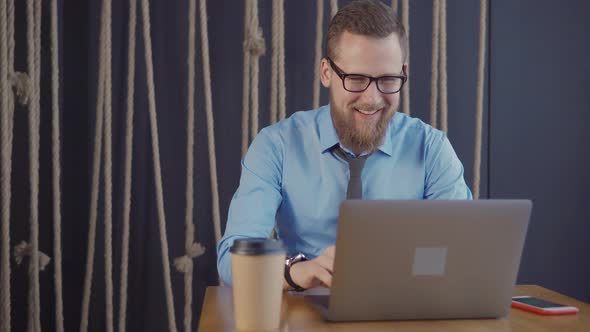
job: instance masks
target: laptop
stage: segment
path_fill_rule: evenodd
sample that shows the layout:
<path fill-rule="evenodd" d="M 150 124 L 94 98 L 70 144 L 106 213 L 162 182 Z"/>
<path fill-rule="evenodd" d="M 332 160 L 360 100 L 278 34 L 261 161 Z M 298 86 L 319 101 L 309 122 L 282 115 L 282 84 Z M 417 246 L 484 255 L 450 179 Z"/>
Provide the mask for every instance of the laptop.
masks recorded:
<path fill-rule="evenodd" d="M 336 321 L 494 318 L 506 316 L 509 312 L 532 207 L 531 200 L 430 200 L 414 201 L 372 200 L 346 200 L 340 206 L 333 279 L 328 295 L 304 295 L 305 299 L 318 309 L 327 320 Z"/>

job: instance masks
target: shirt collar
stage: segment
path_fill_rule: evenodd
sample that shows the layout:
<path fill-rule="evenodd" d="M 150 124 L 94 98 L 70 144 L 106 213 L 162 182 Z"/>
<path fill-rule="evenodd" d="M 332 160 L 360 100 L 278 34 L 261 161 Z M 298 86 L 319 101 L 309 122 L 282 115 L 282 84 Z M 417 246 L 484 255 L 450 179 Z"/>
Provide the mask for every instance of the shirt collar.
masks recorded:
<path fill-rule="evenodd" d="M 318 117 L 321 151 L 323 153 L 329 150 L 334 146 L 340 142 L 334 126 L 330 112 L 330 105 L 325 105 L 320 108 Z M 397 117 L 395 115 L 389 125 L 382 144 L 378 148 L 378 150 L 391 157 L 393 149 L 391 135 L 394 124 Z"/>

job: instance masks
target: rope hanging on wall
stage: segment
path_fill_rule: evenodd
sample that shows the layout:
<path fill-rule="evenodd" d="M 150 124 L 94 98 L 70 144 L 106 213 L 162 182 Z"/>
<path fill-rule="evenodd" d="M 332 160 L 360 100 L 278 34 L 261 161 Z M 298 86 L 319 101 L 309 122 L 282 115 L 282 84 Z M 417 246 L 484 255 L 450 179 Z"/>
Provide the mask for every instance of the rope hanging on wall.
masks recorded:
<path fill-rule="evenodd" d="M 320 67 L 322 56 L 323 23 L 324 19 L 324 0 L 316 0 L 316 28 L 315 51 L 314 69 L 313 96 L 313 108 L 316 109 L 319 107 L 320 99 L 320 92 L 321 88 L 320 81 Z M 330 0 L 331 17 L 335 16 L 338 10 L 338 0 Z"/>
<path fill-rule="evenodd" d="M 212 100 L 211 79 L 208 33 L 207 20 L 207 15 L 206 0 L 200 0 L 200 21 L 201 35 L 202 51 L 203 73 L 205 96 L 205 105 L 207 121 L 207 126 L 208 146 L 211 189 L 212 203 L 212 211 L 216 244 L 217 245 L 221 238 L 220 216 L 218 183 L 215 151 L 214 124 Z"/>
<path fill-rule="evenodd" d="M 1 152 L 1 199 L 1 221 L 1 244 L 0 253 L 1 257 L 0 268 L 0 331 L 9 331 L 11 327 L 11 296 L 10 239 L 11 176 L 12 170 L 13 117 L 14 113 L 14 100 L 9 82 L 10 77 L 14 68 L 13 64 L 14 52 L 14 0 L 0 0 L 0 114 L 1 118 L 0 122 L 1 128 L 0 136 Z"/>
<path fill-rule="evenodd" d="M 59 96 L 59 56 L 58 11 L 57 0 L 51 0 L 51 52 L 52 74 L 52 147 L 53 205 L 53 227 L 54 237 L 53 241 L 54 251 L 54 264 L 55 310 L 56 332 L 64 332 L 63 304 L 62 267 L 61 242 L 61 191 L 60 187 L 61 183 L 60 144 L 60 119 Z"/>
<path fill-rule="evenodd" d="M 105 65 L 106 69 L 105 73 L 104 116 L 104 157 L 105 159 L 103 164 L 104 186 L 104 237 L 105 251 L 104 249 L 105 263 L 105 313 L 106 317 L 105 328 L 107 332 L 113 332 L 113 297 L 112 234 L 112 226 L 113 212 L 112 205 L 113 197 L 112 164 L 112 67 L 111 62 L 112 54 L 111 25 L 112 19 L 111 0 L 105 0 L 103 4 L 107 9 L 106 13 L 108 21 L 105 25 L 106 31 L 105 35 L 106 53 Z"/>
<path fill-rule="evenodd" d="M 331 16 L 332 19 L 336 14 L 338 10 L 338 0 L 330 0 Z"/>
<path fill-rule="evenodd" d="M 279 37 L 279 25 L 280 21 L 279 17 L 279 3 L 283 0 L 278 0 L 276 1 L 272 1 L 272 12 L 271 31 L 272 35 L 271 40 L 271 78 L 270 82 L 271 86 L 270 101 L 270 124 L 273 124 L 277 122 L 278 105 L 278 75 Z"/>
<path fill-rule="evenodd" d="M 430 123 L 432 127 L 439 128 L 446 132 L 448 128 L 447 119 L 447 114 L 448 110 L 447 103 L 447 83 L 446 60 L 446 0 L 433 0 L 433 22 L 432 45 L 431 80 L 430 118 Z M 438 120 L 438 113 L 440 109 L 440 127 Z"/>
<path fill-rule="evenodd" d="M 440 18 L 440 4 L 439 0 L 433 0 L 433 9 L 432 16 L 433 20 L 432 37 L 432 46 L 431 69 L 431 87 L 430 110 L 430 125 L 435 128 L 437 128 L 437 118 L 438 84 L 438 74 L 439 54 L 440 50 L 439 46 Z"/>
<path fill-rule="evenodd" d="M 277 112 L 279 121 L 286 117 L 285 102 L 285 79 L 284 56 L 284 0 L 276 0 L 272 2 L 272 47 L 271 70 L 271 87 L 270 110 L 270 124 L 273 124 L 277 122 Z"/>
<path fill-rule="evenodd" d="M 243 72 L 242 118 L 242 146 L 241 150 L 242 154 L 242 159 L 245 155 L 249 145 L 249 138 L 248 133 L 250 109 L 249 99 L 250 93 L 250 62 L 251 54 L 250 50 L 246 49 L 246 40 L 248 40 L 250 31 L 249 28 L 251 12 L 250 8 L 251 4 L 251 0 L 244 0 L 244 45 L 243 66 L 244 74 Z"/>
<path fill-rule="evenodd" d="M 265 53 L 265 42 L 263 38 L 262 30 L 259 24 L 258 11 L 258 0 L 245 0 L 245 21 L 244 52 L 244 68 L 243 95 L 242 134 L 242 157 L 246 152 L 249 144 L 248 133 L 248 118 L 250 118 L 250 139 L 254 138 L 258 132 L 259 120 L 258 116 L 259 108 L 259 92 L 258 88 L 259 76 L 259 57 Z"/>
<path fill-rule="evenodd" d="M 474 199 L 479 199 L 480 193 L 481 154 L 482 136 L 483 99 L 484 97 L 484 80 L 485 58 L 486 26 L 486 22 L 487 0 L 480 0 L 480 15 L 478 61 L 477 84 L 476 107 L 476 112 L 475 135 L 476 140 L 475 144 L 474 165 L 473 195 Z"/>
<path fill-rule="evenodd" d="M 249 35 L 250 37 L 246 42 L 245 48 L 252 50 L 250 61 L 251 87 L 251 128 L 250 138 L 252 141 L 258 132 L 259 120 L 259 57 L 265 53 L 265 42 L 263 38 L 262 30 L 259 23 L 258 4 L 258 0 L 247 0 L 252 2 L 250 9 L 251 13 L 249 29 L 250 31 Z"/>
<path fill-rule="evenodd" d="M 105 139 L 105 159 L 107 159 L 107 144 L 103 126 L 105 121 L 105 111 L 107 107 L 111 108 L 110 101 L 110 73 L 111 42 L 110 35 L 111 13 L 111 5 L 110 0 L 102 1 L 101 22 L 99 41 L 99 65 L 96 117 L 93 159 L 93 165 L 90 210 L 90 216 L 88 236 L 88 243 L 86 267 L 81 316 L 80 327 L 80 331 L 85 332 L 88 328 L 88 322 L 91 292 L 94 263 L 94 257 L 96 237 L 96 224 L 98 212 L 98 203 L 100 172 L 103 139 Z M 108 321 L 112 314 L 108 313 L 109 308 L 105 308 L 106 310 L 107 329 L 112 329 L 112 325 Z M 107 228 L 105 219 L 105 245 L 107 245 Z M 105 247 L 105 268 L 107 264 L 107 248 Z M 105 297 L 108 298 L 108 289 L 105 293 Z M 108 274 L 105 270 L 105 282 Z M 105 192 L 106 190 L 106 173 L 105 175 Z M 107 197 L 105 197 L 105 209 L 106 205 Z"/>
<path fill-rule="evenodd" d="M 179 257 L 174 260 L 174 265 L 178 271 L 184 273 L 184 293 L 185 297 L 184 318 L 184 330 L 188 332 L 192 329 L 192 291 L 193 269 L 193 259 L 203 254 L 205 250 L 200 244 L 194 241 L 194 237 L 195 227 L 193 221 L 194 187 L 194 178 L 193 173 L 194 161 L 194 116 L 195 110 L 194 99 L 195 74 L 194 76 L 196 16 L 194 0 L 189 2 L 188 25 L 188 51 L 187 60 L 188 72 L 187 131 L 187 181 L 186 202 L 185 225 L 185 255 Z M 208 77 L 204 77 L 206 88 L 206 96 L 210 91 L 210 87 L 208 51 L 208 48 L 204 60 L 204 72 Z M 204 3 L 201 3 L 200 9 L 201 17 L 205 17 L 205 25 L 206 23 L 206 8 Z M 214 141 L 209 142 L 210 152 L 215 152 Z M 205 33 L 204 42 L 208 45 L 206 24 L 203 32 Z M 210 112 L 210 103 L 208 103 L 207 116 L 212 118 L 212 112 Z M 214 215 L 214 227 L 218 219 Z M 212 195 L 217 195 L 216 188 Z M 209 158 L 215 160 L 215 155 Z M 217 183 L 215 172 L 215 183 Z M 213 164 L 214 170 L 217 167 Z"/>
<path fill-rule="evenodd" d="M 249 141 L 248 136 L 248 121 L 250 118 L 250 139 L 254 139 L 258 131 L 258 90 L 259 62 L 260 56 L 264 54 L 265 50 L 264 40 L 258 17 L 258 0 L 246 0 L 244 8 L 244 71 L 242 97 L 242 157 L 247 153 Z"/>
<path fill-rule="evenodd" d="M 194 243 L 194 232 L 195 228 L 193 222 L 194 188 L 193 166 L 194 156 L 194 121 L 195 107 L 194 103 L 195 75 L 195 70 L 194 66 L 195 58 L 196 5 L 195 1 L 188 1 L 188 46 L 187 63 L 188 71 L 187 84 L 188 88 L 187 95 L 187 143 L 186 147 L 187 159 L 187 165 L 185 227 L 185 255 L 174 260 L 174 264 L 177 270 L 184 273 L 185 306 L 184 309 L 184 330 L 187 332 L 191 330 L 192 314 L 190 308 L 192 301 L 192 289 L 193 267 L 192 257 L 194 257 L 190 251 Z"/>
<path fill-rule="evenodd" d="M 127 66 L 128 70 L 127 77 L 127 105 L 125 143 L 124 182 L 123 212 L 121 258 L 121 264 L 119 308 L 118 331 L 123 332 L 126 330 L 127 288 L 128 284 L 129 247 L 130 233 L 131 188 L 132 182 L 133 135 L 133 129 L 135 80 L 135 59 L 136 37 L 137 15 L 137 0 L 129 0 L 128 42 Z"/>
<path fill-rule="evenodd" d="M 406 33 L 408 40 L 408 46 L 409 46 L 410 42 L 410 37 L 409 6 L 409 0 L 402 0 L 402 23 L 406 29 Z M 410 115 L 410 91 L 411 81 L 409 79 L 402 90 L 402 110 L 406 115 Z M 412 47 L 407 47 L 406 62 L 408 65 L 407 72 L 408 78 L 410 75 L 411 68 L 410 63 L 410 48 Z"/>
<path fill-rule="evenodd" d="M 88 328 L 88 321 L 91 291 L 94 263 L 94 258 L 96 235 L 96 228 L 98 201 L 100 168 L 102 153 L 103 125 L 104 115 L 103 117 L 105 87 L 106 53 L 105 37 L 107 20 L 105 12 L 107 6 L 103 4 L 101 16 L 101 27 L 99 39 L 98 73 L 97 90 L 96 119 L 94 131 L 92 178 L 90 199 L 89 222 L 88 235 L 87 242 L 88 242 L 85 273 L 80 325 L 80 332 L 86 332 Z"/>
<path fill-rule="evenodd" d="M 40 296 L 39 273 L 39 209 L 38 199 L 39 197 L 39 143 L 40 139 L 39 135 L 40 121 L 40 70 L 41 36 L 40 32 L 41 26 L 41 0 L 27 0 L 27 42 L 28 46 L 27 63 L 27 69 L 31 78 L 32 86 L 32 101 L 29 105 L 29 138 L 30 202 L 30 252 L 31 258 L 29 261 L 29 285 L 28 298 L 29 302 L 28 311 L 28 330 L 37 332 L 41 330 L 40 319 Z"/>
<path fill-rule="evenodd" d="M 278 92 L 279 96 L 279 119 L 286 119 L 286 98 L 285 67 L 285 48 L 284 44 L 285 40 L 285 24 L 284 1 L 280 0 L 279 3 L 279 15 L 280 21 L 279 28 L 280 30 L 279 35 L 282 36 L 279 41 L 279 55 L 278 59 L 279 77 L 279 88 Z"/>
<path fill-rule="evenodd" d="M 323 27 L 324 5 L 324 0 L 316 0 L 316 14 L 316 29 L 315 50 L 314 71 L 313 94 L 313 109 L 317 109 L 319 107 L 320 91 L 321 88 L 320 83 L 320 66 L 322 54 L 322 49 Z"/>
<path fill-rule="evenodd" d="M 447 0 L 440 0 L 440 8 L 439 6 L 440 14 L 440 40 L 439 45 L 440 49 L 439 66 L 439 74 L 440 72 L 439 85 L 440 90 L 439 92 L 441 117 L 440 118 L 440 127 L 443 132 L 448 132 L 448 112 L 447 89 L 448 82 L 447 73 L 447 21 L 446 17 L 447 5 Z"/>
<path fill-rule="evenodd" d="M 169 331 L 177 332 L 175 317 L 174 305 L 172 289 L 170 277 L 170 266 L 168 248 L 168 243 L 166 233 L 166 221 L 163 194 L 160 159 L 159 142 L 157 122 L 154 76 L 153 69 L 152 50 L 149 3 L 148 0 L 142 0 L 141 7 L 146 69 L 148 94 L 148 105 L 151 133 L 153 162 L 156 191 L 156 198 L 160 235 L 162 264 L 163 266 L 163 275 L 169 326 Z"/>

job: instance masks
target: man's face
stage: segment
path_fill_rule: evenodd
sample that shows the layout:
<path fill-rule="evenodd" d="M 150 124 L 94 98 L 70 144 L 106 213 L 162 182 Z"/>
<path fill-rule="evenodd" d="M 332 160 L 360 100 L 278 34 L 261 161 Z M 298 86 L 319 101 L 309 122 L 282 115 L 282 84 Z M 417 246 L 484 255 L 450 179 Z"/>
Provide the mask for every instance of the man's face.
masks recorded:
<path fill-rule="evenodd" d="M 374 80 L 364 92 L 350 92 L 344 89 L 342 80 L 334 71 L 327 60 L 323 59 L 321 65 L 321 76 L 322 84 L 330 90 L 331 115 L 337 133 L 342 144 L 357 154 L 367 151 L 371 152 L 381 145 L 389 124 L 399 105 L 400 93 L 390 94 L 380 93 Z M 374 77 L 389 75 L 403 75 L 406 71 L 407 65 L 403 63 L 403 57 L 398 37 L 395 33 L 385 38 L 376 38 L 350 33 L 346 31 L 340 36 L 332 61 L 347 74 L 362 74 Z"/>

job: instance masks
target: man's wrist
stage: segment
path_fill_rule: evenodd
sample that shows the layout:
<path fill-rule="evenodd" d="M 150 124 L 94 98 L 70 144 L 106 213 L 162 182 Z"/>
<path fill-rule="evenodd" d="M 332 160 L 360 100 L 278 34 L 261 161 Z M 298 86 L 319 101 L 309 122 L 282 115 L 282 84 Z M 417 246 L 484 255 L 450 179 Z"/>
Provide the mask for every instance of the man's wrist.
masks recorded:
<path fill-rule="evenodd" d="M 287 284 L 292 288 L 290 289 L 298 292 L 303 291 L 306 289 L 295 283 L 291 276 L 291 268 L 294 264 L 302 262 L 307 261 L 307 257 L 304 254 L 300 253 L 296 255 L 291 257 L 286 258 L 285 263 L 285 268 L 284 277 Z"/>

